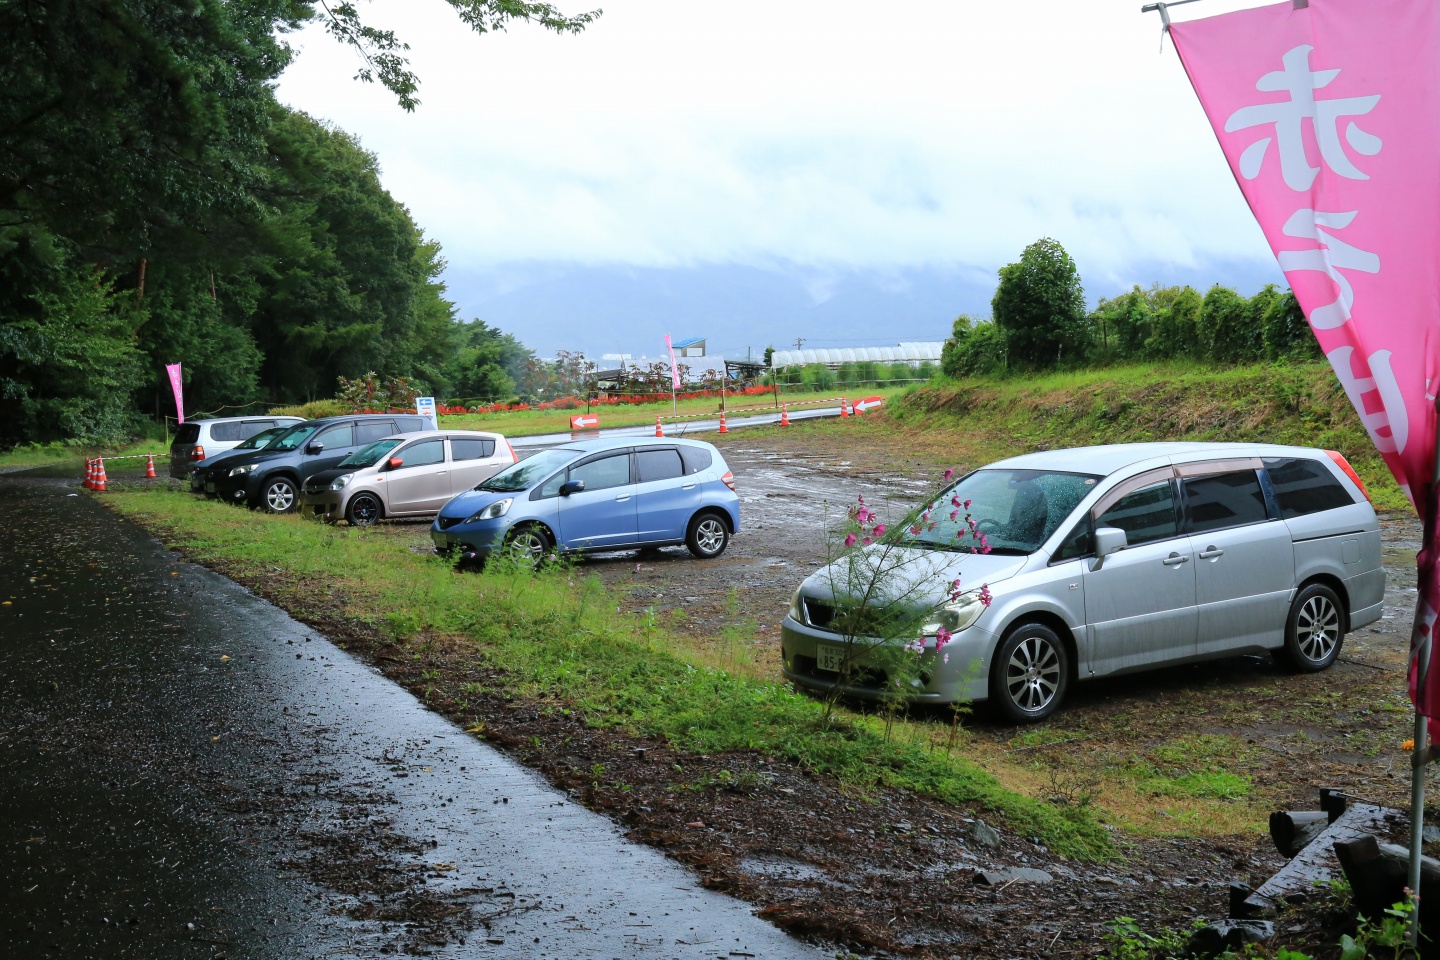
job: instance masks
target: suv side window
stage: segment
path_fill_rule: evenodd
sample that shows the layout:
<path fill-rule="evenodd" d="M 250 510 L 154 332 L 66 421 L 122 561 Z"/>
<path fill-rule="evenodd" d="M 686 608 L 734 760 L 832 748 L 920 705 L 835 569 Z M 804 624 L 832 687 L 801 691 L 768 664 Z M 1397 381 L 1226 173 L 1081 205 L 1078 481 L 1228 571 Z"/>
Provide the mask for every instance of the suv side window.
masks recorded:
<path fill-rule="evenodd" d="M 394 454 L 401 457 L 406 468 L 444 463 L 444 441 L 438 438 L 413 443 Z"/>
<path fill-rule="evenodd" d="M 1095 527 L 1113 527 L 1125 531 L 1130 546 L 1173 538 L 1179 535 L 1175 496 L 1170 480 L 1164 479 L 1136 490 L 1117 501 L 1095 520 Z"/>
<path fill-rule="evenodd" d="M 1257 473 L 1254 469 L 1216 474 L 1183 478 L 1187 511 L 1191 532 L 1197 533 L 1263 522 L 1269 519 L 1268 510 Z"/>
<path fill-rule="evenodd" d="M 494 455 L 495 441 L 487 438 L 450 438 L 452 461 L 463 461 L 488 458 Z"/>
<path fill-rule="evenodd" d="M 1076 559 L 1094 553 L 1090 519 L 1088 512 L 1063 539 L 1052 560 L 1054 562 Z"/>
<path fill-rule="evenodd" d="M 640 450 L 636 452 L 639 482 L 646 482 L 678 478 L 684 476 L 684 468 L 679 453 L 673 449 L 662 449 L 658 450 Z"/>
<path fill-rule="evenodd" d="M 630 455 L 628 451 L 621 454 L 604 457 L 572 468 L 569 473 L 569 479 L 583 481 L 587 492 L 630 484 Z"/>
<path fill-rule="evenodd" d="M 397 430 L 394 421 L 360 421 L 355 424 L 356 432 L 356 444 L 364 445 L 402 431 Z"/>
<path fill-rule="evenodd" d="M 1304 458 L 1267 459 L 1263 461 L 1269 476 L 1282 518 L 1289 519 L 1353 504 L 1351 496 L 1323 463 Z"/>
<path fill-rule="evenodd" d="M 353 446 L 353 436 L 352 423 L 342 423 L 327 428 L 311 439 L 308 443 L 319 443 L 324 444 L 325 448 L 331 451 L 347 447 Z"/>

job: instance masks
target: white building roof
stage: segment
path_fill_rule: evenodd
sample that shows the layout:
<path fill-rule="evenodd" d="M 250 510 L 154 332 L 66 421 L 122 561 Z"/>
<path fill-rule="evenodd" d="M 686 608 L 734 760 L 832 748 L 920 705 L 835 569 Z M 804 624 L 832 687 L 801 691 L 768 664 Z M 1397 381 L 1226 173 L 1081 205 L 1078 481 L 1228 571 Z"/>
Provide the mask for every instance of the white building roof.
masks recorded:
<path fill-rule="evenodd" d="M 903 362 L 940 361 L 943 342 L 927 342 L 923 343 L 900 343 L 893 347 L 875 347 L 785 350 L 776 350 L 771 357 L 771 367 L 775 369 L 796 365 L 821 364 L 836 364 L 850 362 Z"/>

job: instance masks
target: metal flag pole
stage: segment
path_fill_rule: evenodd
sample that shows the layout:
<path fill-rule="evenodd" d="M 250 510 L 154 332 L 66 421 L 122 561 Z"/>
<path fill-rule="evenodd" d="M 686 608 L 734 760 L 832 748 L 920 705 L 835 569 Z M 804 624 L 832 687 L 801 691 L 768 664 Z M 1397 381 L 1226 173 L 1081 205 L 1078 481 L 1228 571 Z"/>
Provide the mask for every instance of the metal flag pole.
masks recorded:
<path fill-rule="evenodd" d="M 1410 836 L 1407 884 L 1413 898 L 1419 900 L 1420 888 L 1424 822 L 1425 778 L 1426 768 L 1431 759 L 1428 738 L 1428 719 L 1416 709 L 1413 738 Z M 1432 630 L 1425 632 L 1416 655 L 1416 687 L 1417 695 L 1425 689 L 1431 660 Z M 1427 508 L 1435 506 L 1434 485 L 1440 482 L 1440 395 L 1435 399 L 1436 419 L 1436 443 L 1431 478 L 1431 493 L 1423 501 Z M 1420 932 L 1418 910 L 1412 910 L 1408 920 L 1408 936 L 1410 947 L 1418 949 Z M 1426 602 L 1422 590 L 1417 598 L 1416 619 L 1422 616 L 1422 605 Z M 1431 518 L 1428 527 L 1432 527 L 1440 518 Z"/>

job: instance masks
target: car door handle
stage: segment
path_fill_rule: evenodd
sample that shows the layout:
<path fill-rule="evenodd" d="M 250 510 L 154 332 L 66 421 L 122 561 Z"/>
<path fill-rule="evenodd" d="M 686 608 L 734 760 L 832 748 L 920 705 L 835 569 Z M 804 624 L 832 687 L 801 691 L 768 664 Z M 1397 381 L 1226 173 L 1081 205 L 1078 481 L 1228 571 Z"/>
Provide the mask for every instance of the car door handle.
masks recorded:
<path fill-rule="evenodd" d="M 441 476 L 446 475 L 447 471 L 441 470 L 443 471 L 437 471 L 435 475 L 437 476 Z"/>
<path fill-rule="evenodd" d="M 626 494 L 624 495 L 617 495 L 615 499 L 617 503 L 626 501 L 630 499 L 630 495 Z"/>
<path fill-rule="evenodd" d="M 1171 566 L 1187 563 L 1190 558 L 1186 556 L 1173 553 L 1162 561 L 1162 565 Z"/>
<path fill-rule="evenodd" d="M 1208 559 L 1220 557 L 1224 554 L 1224 550 L 1212 546 L 1206 548 L 1206 550 L 1198 554 L 1199 558 L 1204 559 Z"/>
<path fill-rule="evenodd" d="M 686 490 L 690 490 L 695 488 L 698 485 L 694 483 L 687 484 L 683 484 L 682 489 Z"/>

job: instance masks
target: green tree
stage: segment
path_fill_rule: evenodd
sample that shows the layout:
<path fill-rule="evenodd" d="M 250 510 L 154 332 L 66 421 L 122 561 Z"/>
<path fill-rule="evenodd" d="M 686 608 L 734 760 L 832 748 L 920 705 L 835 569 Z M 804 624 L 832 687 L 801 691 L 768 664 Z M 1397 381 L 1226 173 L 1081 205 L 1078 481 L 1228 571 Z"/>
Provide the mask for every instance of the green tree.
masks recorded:
<path fill-rule="evenodd" d="M 1000 281 L 992 301 L 993 321 L 1005 335 L 1009 364 L 1020 369 L 1046 369 L 1065 361 L 1079 359 L 1083 351 L 1087 329 L 1083 289 L 1075 263 L 1059 243 L 1049 238 L 1043 238 L 1026 247 L 1019 261 L 1000 268 Z"/>
<path fill-rule="evenodd" d="M 1160 287 L 1156 284 L 1147 295 L 1154 306 L 1152 332 L 1146 343 L 1146 353 L 1151 357 L 1161 359 L 1177 359 L 1202 356 L 1204 351 L 1199 332 L 1203 300 L 1199 292 L 1189 286 Z"/>
<path fill-rule="evenodd" d="M 1266 360 L 1308 360 L 1321 358 L 1322 354 L 1318 342 L 1292 291 L 1287 290 L 1284 294 L 1277 296 L 1266 310 L 1260 321 Z"/>
<path fill-rule="evenodd" d="M 1132 360 L 1142 357 L 1146 351 L 1146 344 L 1154 334 L 1156 307 L 1149 293 L 1136 284 L 1131 290 L 1116 297 L 1099 301 L 1095 310 L 1088 316 L 1097 360 Z"/>
<path fill-rule="evenodd" d="M 1231 288 L 1216 284 L 1206 294 L 1203 301 L 1200 320 L 1200 330 L 1204 346 L 1204 355 L 1212 362 L 1224 364 L 1239 362 L 1248 355 L 1250 311 L 1248 302 Z"/>

